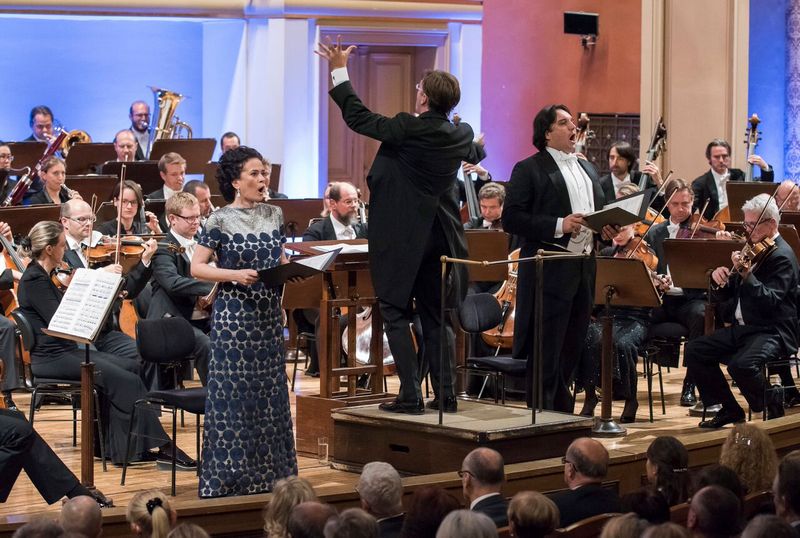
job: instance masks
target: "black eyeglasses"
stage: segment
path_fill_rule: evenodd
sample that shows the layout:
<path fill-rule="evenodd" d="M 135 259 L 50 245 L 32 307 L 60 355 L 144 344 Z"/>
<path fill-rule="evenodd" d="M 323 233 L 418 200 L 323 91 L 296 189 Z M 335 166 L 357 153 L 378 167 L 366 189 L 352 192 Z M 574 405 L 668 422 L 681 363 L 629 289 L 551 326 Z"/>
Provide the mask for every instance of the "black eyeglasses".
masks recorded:
<path fill-rule="evenodd" d="M 201 217 L 199 215 L 197 216 L 184 216 L 175 214 L 174 216 L 175 216 L 182 219 L 187 222 L 199 222 Z"/>

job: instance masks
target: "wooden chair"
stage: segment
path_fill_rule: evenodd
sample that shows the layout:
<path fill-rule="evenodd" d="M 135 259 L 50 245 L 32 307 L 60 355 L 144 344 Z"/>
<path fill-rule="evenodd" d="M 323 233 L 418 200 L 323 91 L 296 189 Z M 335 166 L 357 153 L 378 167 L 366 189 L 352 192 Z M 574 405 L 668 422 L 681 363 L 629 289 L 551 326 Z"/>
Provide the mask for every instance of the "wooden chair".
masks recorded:
<path fill-rule="evenodd" d="M 689 509 L 689 502 L 675 505 L 670 508 L 670 521 L 674 523 L 678 524 L 682 526 L 686 526 L 687 522 L 688 515 Z"/>
<path fill-rule="evenodd" d="M 622 515 L 619 513 L 606 513 L 590 517 L 575 523 L 565 528 L 557 529 L 548 536 L 552 538 L 558 537 L 581 538 L 594 538 L 599 537 L 605 525 L 609 520 Z"/>

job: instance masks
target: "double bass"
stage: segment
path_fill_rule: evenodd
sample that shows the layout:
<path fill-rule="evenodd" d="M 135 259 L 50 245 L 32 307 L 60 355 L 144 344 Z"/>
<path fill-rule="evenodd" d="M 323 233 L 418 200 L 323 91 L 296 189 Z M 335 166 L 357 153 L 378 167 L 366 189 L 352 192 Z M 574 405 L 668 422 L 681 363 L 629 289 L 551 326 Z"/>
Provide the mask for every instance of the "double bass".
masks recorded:
<path fill-rule="evenodd" d="M 754 113 L 748 120 L 748 127 L 746 131 L 746 138 L 745 142 L 746 148 L 746 159 L 745 182 L 752 182 L 754 179 L 754 166 L 756 166 L 748 161 L 750 157 L 755 154 L 755 149 L 758 143 L 761 132 L 758 130 L 758 126 L 761 120 L 759 119 L 758 115 Z"/>
<path fill-rule="evenodd" d="M 659 118 L 656 128 L 646 155 L 646 160 L 652 162 L 656 160 L 665 147 L 667 130 L 663 122 L 663 118 Z M 640 190 L 644 190 L 647 185 L 649 177 L 650 178 L 649 174 L 642 173 L 640 177 L 638 185 Z"/>

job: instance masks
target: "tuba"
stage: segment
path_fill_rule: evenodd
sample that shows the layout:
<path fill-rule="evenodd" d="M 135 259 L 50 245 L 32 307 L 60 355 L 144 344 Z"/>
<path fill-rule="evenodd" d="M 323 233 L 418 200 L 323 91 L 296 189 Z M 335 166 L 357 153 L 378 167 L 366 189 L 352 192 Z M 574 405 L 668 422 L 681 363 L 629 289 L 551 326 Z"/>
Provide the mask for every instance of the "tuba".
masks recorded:
<path fill-rule="evenodd" d="M 152 148 L 155 141 L 163 139 L 192 138 L 192 129 L 187 123 L 181 122 L 175 114 L 176 109 L 185 96 L 169 90 L 154 87 L 150 87 L 154 95 L 154 100 L 153 115 L 155 119 L 151 123 L 149 127 L 149 138 L 145 154 L 148 159 Z"/>
<path fill-rule="evenodd" d="M 70 149 L 75 145 L 79 143 L 91 143 L 92 141 L 91 137 L 86 131 L 80 130 L 74 130 L 67 132 L 66 137 L 60 145 L 59 147 L 62 157 L 66 158 Z"/>

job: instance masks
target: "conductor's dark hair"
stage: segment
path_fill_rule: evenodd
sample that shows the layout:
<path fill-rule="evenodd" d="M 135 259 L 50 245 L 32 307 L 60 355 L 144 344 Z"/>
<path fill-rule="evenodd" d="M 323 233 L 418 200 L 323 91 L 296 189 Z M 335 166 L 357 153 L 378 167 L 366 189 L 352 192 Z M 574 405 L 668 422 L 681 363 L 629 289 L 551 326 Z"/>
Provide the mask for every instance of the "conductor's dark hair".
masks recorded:
<path fill-rule="evenodd" d="M 53 114 L 51 110 L 48 106 L 44 105 L 38 105 L 31 109 L 29 119 L 29 123 L 32 128 L 35 116 L 39 114 L 43 115 L 48 116 L 53 120 Z"/>
<path fill-rule="evenodd" d="M 428 106 L 432 111 L 447 115 L 451 112 L 460 101 L 461 94 L 459 82 L 456 77 L 451 74 L 444 71 L 434 70 L 425 74 L 422 80 L 422 90 L 428 98 Z"/>
<path fill-rule="evenodd" d="M 537 114 L 533 122 L 533 144 L 539 151 L 544 151 L 547 145 L 546 135 L 551 129 L 552 124 L 556 121 L 558 110 L 562 110 L 570 115 L 571 113 L 567 106 L 562 104 L 554 104 L 542 108 Z"/>
<path fill-rule="evenodd" d="M 723 139 L 716 138 L 707 145 L 705 155 L 708 160 L 711 156 L 711 151 L 713 147 L 724 147 L 730 155 L 731 148 L 729 143 Z"/>
<path fill-rule="evenodd" d="M 220 191 L 224 199 L 229 203 L 234 201 L 235 197 L 235 189 L 232 184 L 232 181 L 239 179 L 244 164 L 249 160 L 254 158 L 264 161 L 262 155 L 255 149 L 245 146 L 240 146 L 226 152 L 220 157 L 218 169 L 216 173 L 216 178 L 219 184 Z"/>
<path fill-rule="evenodd" d="M 630 173 L 634 166 L 637 160 L 637 156 L 632 146 L 628 142 L 622 141 L 614 142 L 609 149 L 609 153 L 606 157 L 610 156 L 610 149 L 616 149 L 618 156 L 628 161 L 628 172 Z"/>

